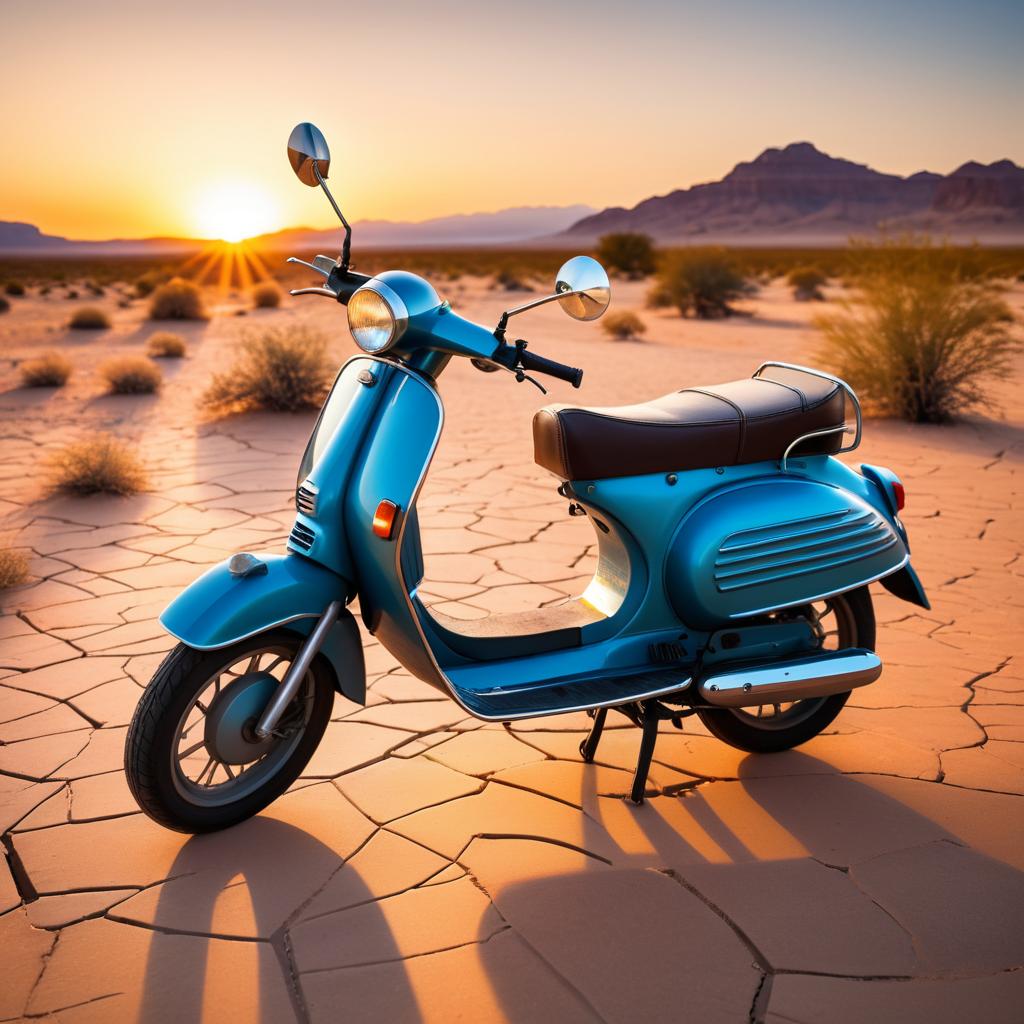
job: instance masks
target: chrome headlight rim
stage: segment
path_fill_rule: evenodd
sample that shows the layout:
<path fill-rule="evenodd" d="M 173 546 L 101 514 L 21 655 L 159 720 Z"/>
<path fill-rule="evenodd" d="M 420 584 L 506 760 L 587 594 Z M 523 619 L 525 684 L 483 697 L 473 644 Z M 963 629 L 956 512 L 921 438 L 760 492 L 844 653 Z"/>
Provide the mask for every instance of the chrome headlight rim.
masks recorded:
<path fill-rule="evenodd" d="M 348 320 L 350 332 L 359 347 L 365 352 L 376 354 L 387 351 L 393 347 L 403 335 L 408 325 L 409 314 L 405 303 L 399 294 L 384 282 L 376 279 L 372 279 L 354 292 L 349 301 L 349 315 Z M 384 302 L 392 318 L 392 327 L 390 335 L 384 344 L 370 349 L 360 342 L 357 332 L 360 328 L 352 323 L 351 308 L 353 302 L 361 293 L 371 292 Z"/>

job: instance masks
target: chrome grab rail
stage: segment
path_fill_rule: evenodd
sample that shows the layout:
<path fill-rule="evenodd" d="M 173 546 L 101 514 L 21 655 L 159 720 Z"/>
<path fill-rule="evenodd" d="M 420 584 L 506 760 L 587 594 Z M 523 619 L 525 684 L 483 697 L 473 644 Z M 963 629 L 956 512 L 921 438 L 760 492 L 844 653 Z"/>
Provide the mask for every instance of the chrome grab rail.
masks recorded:
<path fill-rule="evenodd" d="M 843 388 L 852 400 L 855 412 L 856 428 L 851 428 L 847 425 L 811 432 L 800 436 L 787 446 L 780 461 L 782 471 L 786 472 L 788 468 L 788 459 L 794 448 L 805 441 L 818 437 L 836 433 L 840 431 L 844 433 L 854 433 L 854 439 L 852 443 L 839 449 L 835 454 L 842 454 L 856 449 L 860 445 L 862 434 L 862 409 L 858 397 L 850 385 L 840 378 L 822 371 L 799 365 L 776 361 L 767 361 L 762 363 L 752 376 L 757 379 L 766 367 L 777 367 L 807 373 L 832 382 Z"/>

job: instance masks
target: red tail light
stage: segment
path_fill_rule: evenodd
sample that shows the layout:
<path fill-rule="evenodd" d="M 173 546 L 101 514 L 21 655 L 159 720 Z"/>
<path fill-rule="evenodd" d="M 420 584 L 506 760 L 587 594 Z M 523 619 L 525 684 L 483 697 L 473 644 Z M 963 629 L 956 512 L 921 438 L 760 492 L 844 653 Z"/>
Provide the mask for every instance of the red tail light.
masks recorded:
<path fill-rule="evenodd" d="M 904 485 L 898 481 L 893 481 L 891 485 L 895 499 L 897 511 L 903 511 L 905 504 L 905 492 Z"/>

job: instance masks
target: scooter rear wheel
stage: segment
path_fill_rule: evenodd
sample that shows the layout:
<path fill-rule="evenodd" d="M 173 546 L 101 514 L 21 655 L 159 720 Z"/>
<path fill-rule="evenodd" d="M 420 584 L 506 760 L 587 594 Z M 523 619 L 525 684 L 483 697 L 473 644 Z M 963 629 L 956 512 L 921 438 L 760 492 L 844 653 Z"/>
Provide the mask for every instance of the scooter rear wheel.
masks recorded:
<path fill-rule="evenodd" d="M 280 628 L 214 651 L 198 651 L 181 643 L 169 653 L 144 691 L 128 730 L 125 751 L 125 770 L 128 784 L 141 809 L 161 825 L 185 833 L 202 833 L 230 827 L 257 813 L 284 792 L 305 767 L 323 736 L 332 710 L 334 690 L 328 667 L 315 659 L 272 736 L 260 741 L 253 730 L 257 719 L 297 653 L 304 638 Z"/>
<path fill-rule="evenodd" d="M 791 749 L 815 737 L 832 722 L 842 709 L 850 695 L 849 691 L 827 697 L 811 698 L 794 702 L 741 708 L 698 709 L 697 715 L 712 735 L 736 748 L 753 753 L 768 753 Z M 866 586 L 796 611 L 811 618 L 826 650 L 858 647 L 874 650 L 876 626 L 871 597 Z"/>

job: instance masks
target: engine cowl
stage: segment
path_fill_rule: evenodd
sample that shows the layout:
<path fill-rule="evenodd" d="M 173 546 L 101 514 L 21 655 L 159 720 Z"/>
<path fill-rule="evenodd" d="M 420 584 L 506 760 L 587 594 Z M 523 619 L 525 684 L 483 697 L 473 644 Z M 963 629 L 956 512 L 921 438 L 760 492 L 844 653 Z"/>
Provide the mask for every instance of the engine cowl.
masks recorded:
<path fill-rule="evenodd" d="M 857 496 L 840 488 L 808 479 L 775 479 L 742 483 L 717 491 L 694 508 L 681 522 L 668 559 L 666 586 L 675 610 L 686 624 L 705 629 L 771 610 L 797 605 L 877 580 L 902 566 L 909 555 L 903 541 L 881 513 Z"/>

